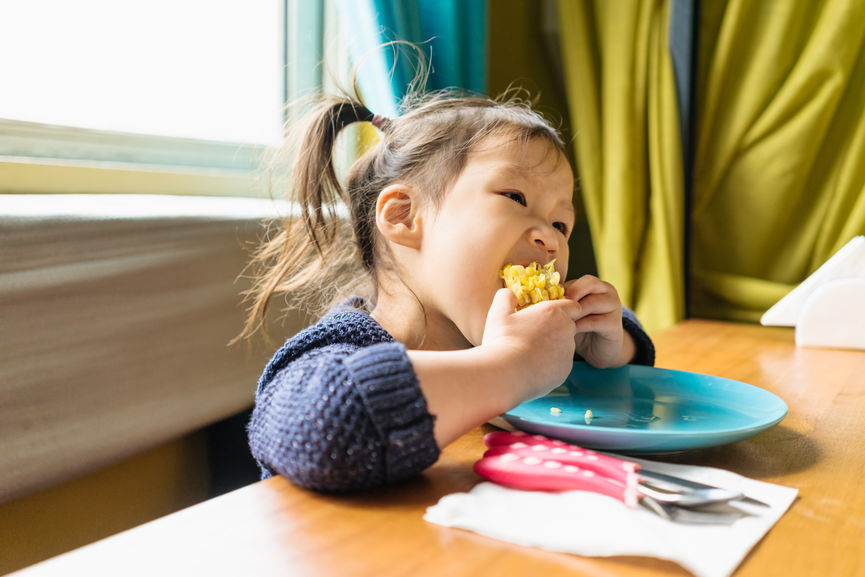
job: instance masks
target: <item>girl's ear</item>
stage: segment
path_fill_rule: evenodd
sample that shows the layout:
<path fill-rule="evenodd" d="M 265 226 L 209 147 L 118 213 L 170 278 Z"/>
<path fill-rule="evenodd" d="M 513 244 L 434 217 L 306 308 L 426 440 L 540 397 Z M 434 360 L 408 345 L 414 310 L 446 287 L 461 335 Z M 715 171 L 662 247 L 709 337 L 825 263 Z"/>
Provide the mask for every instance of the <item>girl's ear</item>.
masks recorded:
<path fill-rule="evenodd" d="M 376 207 L 376 226 L 386 239 L 399 245 L 417 249 L 421 246 L 422 228 L 422 221 L 420 208 L 416 193 L 411 187 L 401 184 L 393 184 L 383 189 L 378 197 Z"/>

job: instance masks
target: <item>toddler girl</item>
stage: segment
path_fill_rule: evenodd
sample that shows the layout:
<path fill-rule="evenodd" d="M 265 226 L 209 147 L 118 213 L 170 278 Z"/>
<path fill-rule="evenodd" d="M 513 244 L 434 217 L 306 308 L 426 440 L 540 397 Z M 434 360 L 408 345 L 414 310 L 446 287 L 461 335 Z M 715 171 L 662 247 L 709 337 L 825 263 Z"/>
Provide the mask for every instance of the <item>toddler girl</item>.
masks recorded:
<path fill-rule="evenodd" d="M 285 220 L 285 229 L 262 246 L 256 261 L 266 266 L 257 281 L 247 333 L 261 325 L 269 298 L 280 292 L 290 301 L 328 284 L 326 279 L 347 272 L 371 287 L 365 298 L 357 295 L 342 302 L 315 324 L 288 340 L 268 364 L 259 382 L 249 430 L 250 447 L 264 478 L 281 473 L 301 486 L 324 491 L 356 490 L 390 483 L 415 475 L 435 462 L 441 448 L 473 428 L 527 400 L 540 396 L 565 381 L 575 358 L 603 368 L 632 363 L 653 364 L 654 346 L 631 312 L 623 308 L 613 286 L 589 275 L 565 284 L 565 299 L 542 302 L 516 312 L 516 297 L 504 286 L 498 272 L 507 264 L 546 263 L 554 259 L 563 279 L 567 274 L 569 234 L 574 223 L 573 176 L 559 134 L 525 102 L 435 94 L 405 100 L 399 118 L 379 118 L 354 98 L 328 98 L 309 113 L 291 171 L 290 198 L 300 206 L 300 216 Z M 333 169 L 333 144 L 342 129 L 354 122 L 372 122 L 381 132 L 381 141 L 352 165 L 343 187 Z M 350 219 L 350 238 L 340 227 Z M 363 265 L 351 267 L 346 255 Z M 340 214 L 344 202 L 351 217 Z"/>

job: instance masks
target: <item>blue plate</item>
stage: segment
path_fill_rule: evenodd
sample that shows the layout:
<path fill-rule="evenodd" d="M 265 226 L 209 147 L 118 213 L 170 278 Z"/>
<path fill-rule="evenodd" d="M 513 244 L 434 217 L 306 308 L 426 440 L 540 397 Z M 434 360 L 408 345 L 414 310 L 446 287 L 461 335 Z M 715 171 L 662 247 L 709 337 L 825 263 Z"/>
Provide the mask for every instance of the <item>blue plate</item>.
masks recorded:
<path fill-rule="evenodd" d="M 565 383 L 545 396 L 522 404 L 504 415 L 505 420 L 517 429 L 564 440 L 589 448 L 636 454 L 668 453 L 732 443 L 754 435 L 780 422 L 788 412 L 787 405 L 777 396 L 760 388 L 739 381 L 696 373 L 633 365 L 629 365 L 616 369 L 598 369 L 577 361 Z M 592 411 L 592 418 L 587 420 L 586 411 Z"/>

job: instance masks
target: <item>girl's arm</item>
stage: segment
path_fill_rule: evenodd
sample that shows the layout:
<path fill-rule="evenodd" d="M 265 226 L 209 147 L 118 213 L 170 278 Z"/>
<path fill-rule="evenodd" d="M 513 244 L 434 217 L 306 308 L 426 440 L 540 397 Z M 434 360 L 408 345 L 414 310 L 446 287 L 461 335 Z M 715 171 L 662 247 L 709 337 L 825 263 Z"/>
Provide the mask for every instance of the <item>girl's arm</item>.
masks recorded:
<path fill-rule="evenodd" d="M 476 426 L 510 410 L 520 403 L 543 394 L 565 380 L 567 373 L 551 373 L 557 367 L 571 368 L 572 353 L 563 366 L 564 361 L 540 358 L 545 351 L 555 356 L 555 346 L 551 349 L 540 341 L 536 341 L 531 350 L 520 352 L 505 348 L 499 349 L 497 345 L 483 346 L 461 351 L 408 351 L 432 414 L 436 415 L 434 431 L 437 443 L 441 448 Z M 654 345 L 631 311 L 623 308 L 622 324 L 623 328 L 622 351 L 617 363 L 654 364 Z M 535 374 L 524 374 L 525 369 L 540 364 L 540 369 L 530 368 Z M 525 359 L 535 357 L 537 363 L 527 364 Z"/>
<path fill-rule="evenodd" d="M 475 427 L 509 410 L 520 403 L 526 393 L 518 394 L 520 385 L 504 353 L 502 357 L 494 350 L 476 347 L 469 349 L 454 351 L 407 351 L 417 375 L 431 414 L 435 415 L 434 434 L 437 446 L 444 447 Z"/>
<path fill-rule="evenodd" d="M 481 346 L 459 351 L 407 351 L 430 410 L 435 417 L 434 433 L 438 446 L 443 447 L 477 426 L 525 401 L 542 395 L 563 382 L 571 370 L 574 356 L 575 321 L 580 315 L 580 304 L 571 300 L 545 301 L 514 313 L 516 299 L 508 288 L 497 292 L 488 315 Z"/>
<path fill-rule="evenodd" d="M 339 344 L 312 351 L 285 367 L 260 389 L 249 427 L 250 447 L 265 477 L 281 473 L 303 487 L 326 491 L 343 491 L 375 487 L 412 476 L 434 463 L 443 447 L 470 430 L 526 400 L 541 396 L 564 381 L 571 369 L 574 353 L 575 320 L 580 316 L 580 304 L 570 300 L 548 301 L 514 313 L 515 298 L 509 289 L 499 290 L 488 315 L 482 345 L 460 351 L 407 351 L 401 343 L 387 342 L 360 348 Z"/>
<path fill-rule="evenodd" d="M 251 452 L 261 467 L 264 478 L 277 474 L 284 475 L 300 486 L 321 491 L 342 491 L 372 488 L 410 477 L 430 466 L 437 460 L 439 453 L 433 434 L 433 422 L 403 344 L 388 342 L 360 348 L 341 344 L 329 346 L 306 353 L 276 374 L 259 392 L 248 429 Z"/>

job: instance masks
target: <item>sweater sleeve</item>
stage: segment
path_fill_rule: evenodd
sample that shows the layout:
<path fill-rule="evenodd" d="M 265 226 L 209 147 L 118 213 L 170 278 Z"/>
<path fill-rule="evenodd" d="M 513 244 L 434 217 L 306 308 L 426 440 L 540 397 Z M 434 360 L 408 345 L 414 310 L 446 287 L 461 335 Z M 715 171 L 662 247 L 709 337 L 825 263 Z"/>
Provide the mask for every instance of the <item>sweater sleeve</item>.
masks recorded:
<path fill-rule="evenodd" d="M 260 391 L 249 427 L 250 448 L 262 469 L 262 477 L 282 474 L 301 486 L 320 491 L 344 491 L 370 488 L 405 479 L 427 468 L 437 460 L 440 452 L 433 435 L 433 421 L 403 345 L 396 343 L 381 343 L 359 349 L 338 345 L 313 351 L 297 359 L 282 370 Z"/>
<path fill-rule="evenodd" d="M 654 366 L 655 358 L 655 350 L 653 342 L 640 323 L 634 312 L 623 306 L 623 316 L 622 320 L 624 329 L 633 339 L 635 346 L 635 355 L 630 364 Z"/>

